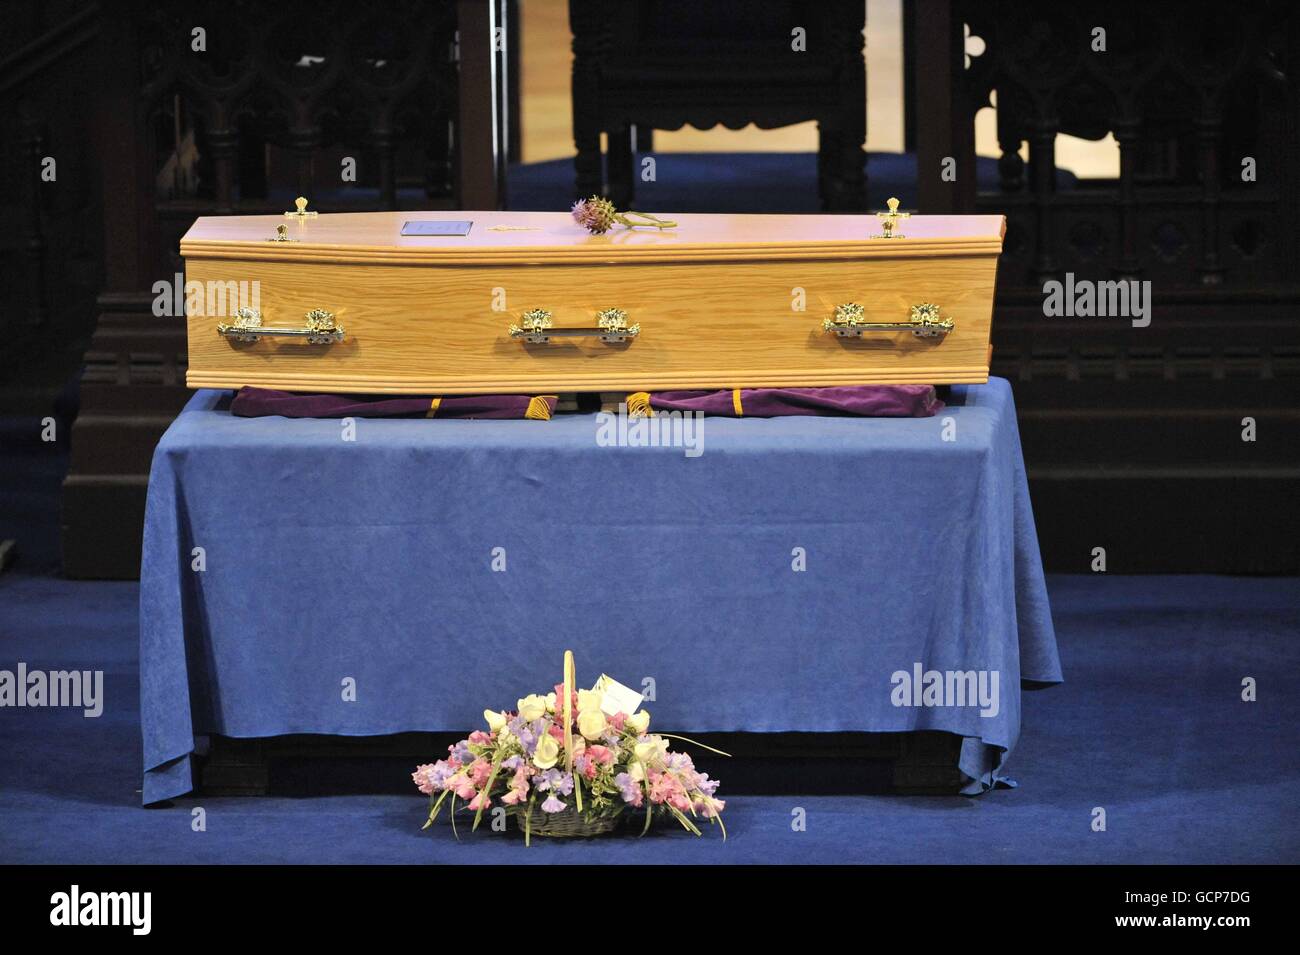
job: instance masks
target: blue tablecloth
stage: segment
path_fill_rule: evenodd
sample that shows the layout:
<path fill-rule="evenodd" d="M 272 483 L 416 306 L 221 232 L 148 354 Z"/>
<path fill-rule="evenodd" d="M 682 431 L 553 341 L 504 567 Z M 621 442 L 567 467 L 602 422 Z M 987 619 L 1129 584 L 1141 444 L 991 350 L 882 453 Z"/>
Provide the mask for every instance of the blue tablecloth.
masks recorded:
<path fill-rule="evenodd" d="M 145 804 L 189 792 L 195 736 L 261 737 L 294 733 L 358 735 L 476 729 L 484 707 L 504 708 L 559 681 L 563 649 L 575 650 L 582 685 L 604 672 L 633 687 L 654 680 L 653 726 L 672 731 L 948 731 L 965 737 L 960 763 L 972 793 L 992 785 L 1019 735 L 1021 681 L 1057 682 L 1061 677 L 1009 384 L 995 378 L 986 385 L 953 388 L 947 410 L 929 419 L 704 419 L 702 455 L 690 457 L 679 447 L 600 446 L 596 415 L 564 415 L 549 421 L 356 420 L 350 441 L 343 420 L 235 419 L 224 409 L 229 392 L 198 391 L 156 448 L 149 489 L 141 586 L 141 677 Z M 923 670 L 996 672 L 1001 692 L 996 716 L 971 705 L 899 706 L 899 673 Z"/>

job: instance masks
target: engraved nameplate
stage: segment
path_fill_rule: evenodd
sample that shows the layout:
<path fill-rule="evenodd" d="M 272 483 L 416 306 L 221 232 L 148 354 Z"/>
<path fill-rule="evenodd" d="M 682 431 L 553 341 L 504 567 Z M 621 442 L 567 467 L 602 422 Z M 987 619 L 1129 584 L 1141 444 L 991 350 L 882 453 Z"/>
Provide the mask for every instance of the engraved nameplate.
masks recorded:
<path fill-rule="evenodd" d="M 462 220 L 412 220 L 405 222 L 401 230 L 401 236 L 467 236 L 474 222 Z"/>

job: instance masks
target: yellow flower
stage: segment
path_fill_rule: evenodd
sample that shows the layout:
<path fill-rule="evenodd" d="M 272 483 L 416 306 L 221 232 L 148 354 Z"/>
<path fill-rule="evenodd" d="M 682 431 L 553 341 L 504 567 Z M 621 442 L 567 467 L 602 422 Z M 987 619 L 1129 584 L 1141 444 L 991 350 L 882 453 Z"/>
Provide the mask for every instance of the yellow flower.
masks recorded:
<path fill-rule="evenodd" d="M 504 713 L 490 710 L 485 710 L 483 714 L 490 730 L 494 733 L 503 728 L 506 724 L 507 720 Z"/>
<path fill-rule="evenodd" d="M 559 758 L 560 745 L 549 733 L 542 736 L 538 742 L 532 760 L 535 766 L 544 770 L 554 767 Z"/>
<path fill-rule="evenodd" d="M 646 733 L 650 719 L 650 715 L 646 710 L 642 710 L 627 718 L 626 725 L 636 731 L 638 735 Z"/>
<path fill-rule="evenodd" d="M 545 696 L 546 713 L 556 713 L 557 696 L 555 692 L 550 692 Z"/>
<path fill-rule="evenodd" d="M 643 764 L 639 761 L 634 760 L 628 764 L 628 774 L 631 779 L 636 782 L 642 782 L 645 778 L 645 770 Z"/>
<path fill-rule="evenodd" d="M 596 690 L 578 690 L 578 709 L 579 713 L 591 711 L 600 711 L 603 700 L 603 692 Z"/>
<path fill-rule="evenodd" d="M 538 694 L 532 694 L 517 701 L 519 715 L 528 722 L 538 719 L 546 714 L 546 699 Z"/>
<path fill-rule="evenodd" d="M 579 731 L 586 739 L 593 740 L 600 738 L 606 727 L 606 717 L 598 708 L 581 711 L 577 722 Z"/>

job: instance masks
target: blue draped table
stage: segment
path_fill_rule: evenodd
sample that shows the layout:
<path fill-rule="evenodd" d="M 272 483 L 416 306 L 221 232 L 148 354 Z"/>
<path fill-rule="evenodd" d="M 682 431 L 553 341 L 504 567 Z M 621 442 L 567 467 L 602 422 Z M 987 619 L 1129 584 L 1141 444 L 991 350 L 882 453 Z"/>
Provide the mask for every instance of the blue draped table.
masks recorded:
<path fill-rule="evenodd" d="M 141 585 L 141 682 L 145 804 L 187 793 L 196 736 L 262 737 L 300 733 L 362 735 L 476 729 L 484 707 L 511 708 L 518 697 L 557 683 L 564 648 L 574 649 L 583 686 L 604 672 L 632 686 L 654 679 L 653 725 L 672 731 L 946 731 L 964 737 L 959 765 L 974 793 L 993 785 L 1019 734 L 1021 681 L 1058 682 L 1061 677 L 1009 384 L 997 378 L 982 386 L 953 387 L 947 409 L 931 419 L 780 418 L 703 420 L 703 454 L 689 458 L 680 447 L 600 446 L 596 415 L 561 415 L 549 421 L 356 420 L 351 441 L 341 420 L 232 417 L 228 391 L 198 391 L 157 447 L 150 480 Z M 1001 684 L 998 712 L 985 717 L 978 706 L 896 706 L 893 673 L 924 670 L 997 672 Z"/>

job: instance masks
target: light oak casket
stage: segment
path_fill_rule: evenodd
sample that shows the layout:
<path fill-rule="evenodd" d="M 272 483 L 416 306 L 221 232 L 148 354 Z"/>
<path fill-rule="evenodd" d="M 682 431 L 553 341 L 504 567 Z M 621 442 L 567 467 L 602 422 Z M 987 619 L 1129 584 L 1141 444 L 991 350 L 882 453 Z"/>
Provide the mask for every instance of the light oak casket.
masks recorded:
<path fill-rule="evenodd" d="M 252 289 L 257 303 L 240 311 L 188 307 L 188 386 L 232 388 L 251 385 L 294 391 L 353 393 L 461 394 L 781 387 L 887 383 L 974 383 L 987 381 L 995 274 L 1005 224 L 1002 216 L 915 216 L 890 221 L 894 237 L 882 238 L 882 220 L 870 215 L 680 215 L 672 230 L 624 229 L 592 236 L 564 212 L 403 212 L 199 218 L 181 241 L 188 288 Z M 468 231 L 463 235 L 402 235 L 407 223 L 414 229 Z"/>

